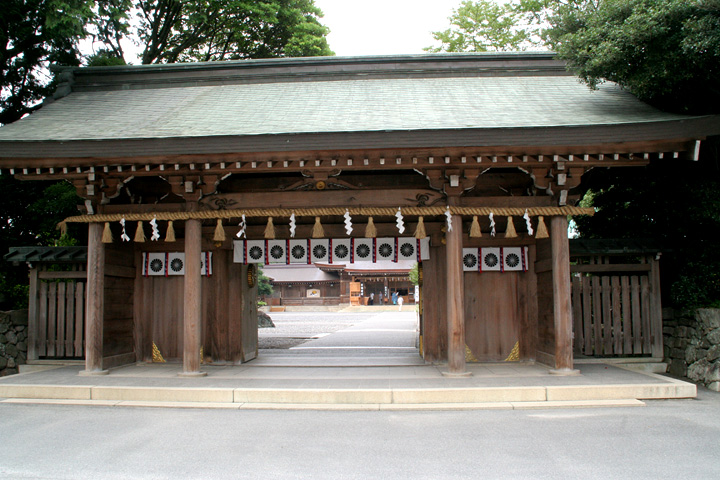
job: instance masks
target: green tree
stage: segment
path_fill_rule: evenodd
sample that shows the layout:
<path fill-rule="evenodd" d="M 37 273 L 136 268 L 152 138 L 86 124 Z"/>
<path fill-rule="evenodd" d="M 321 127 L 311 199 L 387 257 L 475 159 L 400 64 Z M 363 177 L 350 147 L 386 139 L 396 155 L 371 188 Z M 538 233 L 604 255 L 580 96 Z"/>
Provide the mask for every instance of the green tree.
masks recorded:
<path fill-rule="evenodd" d="M 663 110 L 693 114 L 720 114 L 720 2 L 715 0 L 605 0 L 557 10 L 547 16 L 551 26 L 546 32 L 547 41 L 568 61 L 569 68 L 592 88 L 607 80 L 616 82 L 642 99 Z M 630 172 L 618 169 L 592 171 L 583 178 L 583 187 L 588 189 L 584 202 L 599 210 L 594 217 L 577 220 L 580 236 L 637 238 L 652 237 L 660 241 L 669 252 L 663 265 L 663 280 L 671 284 L 671 298 L 676 305 L 703 306 L 720 304 L 720 257 L 716 247 L 720 233 L 720 140 L 716 137 L 703 142 L 699 162 L 658 160 L 646 168 Z"/>
<path fill-rule="evenodd" d="M 136 34 L 144 50 L 141 57 L 142 64 L 200 61 L 213 61 L 290 56 L 310 56 L 333 55 L 326 40 L 328 29 L 319 22 L 323 14 L 314 4 L 314 0 L 259 0 L 249 1 L 207 0 L 195 2 L 184 2 L 172 0 L 135 1 L 140 23 Z"/>
<path fill-rule="evenodd" d="M 434 39 L 440 42 L 440 46 L 425 47 L 425 50 L 431 52 L 475 52 L 523 50 L 533 44 L 529 30 L 522 26 L 523 13 L 518 11 L 509 3 L 497 3 L 490 0 L 465 0 L 453 13 L 449 18 L 452 26 L 446 30 L 432 33 Z"/>
<path fill-rule="evenodd" d="M 605 0 L 596 4 L 592 1 L 572 9 L 559 9 L 548 17 L 552 27 L 547 32 L 547 41 L 568 63 L 571 70 L 592 88 L 607 80 L 618 83 L 643 100 L 665 110 L 693 114 L 717 113 L 720 108 L 720 0 Z"/>
<path fill-rule="evenodd" d="M 91 2 L 76 0 L 5 0 L 0 11 L 0 125 L 11 123 L 39 107 L 39 101 L 52 92 L 51 79 L 46 68 L 51 63 L 79 65 L 79 54 L 76 47 L 77 41 L 84 36 L 84 26 L 92 15 Z"/>

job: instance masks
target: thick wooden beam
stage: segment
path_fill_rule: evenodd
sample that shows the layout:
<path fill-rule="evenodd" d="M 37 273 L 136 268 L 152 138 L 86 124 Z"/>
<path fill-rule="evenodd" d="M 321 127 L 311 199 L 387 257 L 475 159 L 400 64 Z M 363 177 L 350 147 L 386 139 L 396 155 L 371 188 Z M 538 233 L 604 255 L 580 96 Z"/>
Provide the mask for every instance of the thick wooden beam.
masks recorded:
<path fill-rule="evenodd" d="M 105 247 L 102 241 L 103 223 L 89 223 L 88 228 L 87 284 L 85 328 L 85 370 L 79 373 L 83 375 L 100 375 L 107 374 L 108 370 L 103 370 L 103 334 L 104 312 L 104 288 L 105 266 Z"/>
<path fill-rule="evenodd" d="M 202 324 L 201 320 L 202 316 L 201 255 L 201 220 L 186 220 L 185 225 L 185 256 L 186 260 L 184 280 L 184 313 L 183 372 L 179 375 L 195 377 L 207 375 L 200 371 L 200 355 Z"/>
<path fill-rule="evenodd" d="M 448 371 L 442 374 L 449 376 L 469 376 L 472 374 L 466 371 L 465 350 L 464 294 L 464 280 L 462 268 L 462 218 L 456 215 L 452 217 L 452 229 L 446 233 L 447 302 L 448 346 Z"/>
<path fill-rule="evenodd" d="M 578 371 L 573 369 L 571 285 L 569 260 L 568 223 L 567 216 L 555 216 L 551 218 L 551 229 L 550 236 L 551 244 L 553 299 L 554 329 L 555 337 L 555 369 L 550 373 L 564 375 L 578 374 Z"/>

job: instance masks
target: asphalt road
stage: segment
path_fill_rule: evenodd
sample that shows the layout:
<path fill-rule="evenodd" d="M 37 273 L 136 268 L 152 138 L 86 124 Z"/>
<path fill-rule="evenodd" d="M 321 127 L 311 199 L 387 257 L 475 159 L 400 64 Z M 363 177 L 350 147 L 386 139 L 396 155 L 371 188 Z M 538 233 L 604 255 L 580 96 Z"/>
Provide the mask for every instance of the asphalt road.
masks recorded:
<path fill-rule="evenodd" d="M 698 400 L 649 401 L 646 407 L 634 408 L 524 411 L 408 412 L 249 411 L 200 409 L 170 409 L 0 404 L 0 435 L 2 439 L 0 478 L 7 479 L 323 479 L 615 479 L 720 479 L 720 394 L 700 389 Z"/>

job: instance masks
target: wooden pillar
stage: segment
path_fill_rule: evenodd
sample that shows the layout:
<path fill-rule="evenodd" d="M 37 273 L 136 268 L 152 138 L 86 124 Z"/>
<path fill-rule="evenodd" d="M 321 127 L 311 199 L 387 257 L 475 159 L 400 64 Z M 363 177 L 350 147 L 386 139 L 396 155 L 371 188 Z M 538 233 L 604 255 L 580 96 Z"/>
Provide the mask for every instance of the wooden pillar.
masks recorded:
<path fill-rule="evenodd" d="M 550 373 L 564 375 L 578 374 L 578 371 L 573 369 L 572 330 L 571 282 L 570 277 L 568 230 L 568 221 L 566 216 L 552 216 L 551 221 L 551 244 L 554 326 L 555 338 L 555 369 Z"/>
<path fill-rule="evenodd" d="M 185 222 L 185 264 L 184 287 L 184 320 L 183 329 L 184 333 L 183 352 L 183 372 L 179 375 L 193 377 L 206 375 L 206 372 L 200 372 L 200 357 L 202 322 L 201 248 L 202 240 L 202 230 L 201 221 L 196 219 L 190 219 Z"/>
<path fill-rule="evenodd" d="M 460 216 L 452 215 L 452 230 L 446 232 L 446 258 L 447 280 L 447 308 L 448 344 L 448 372 L 442 372 L 448 376 L 468 376 L 472 374 L 466 371 L 465 350 L 464 298 L 464 280 L 462 268 L 462 220 Z"/>
<path fill-rule="evenodd" d="M 87 284 L 85 328 L 85 369 L 80 375 L 102 375 L 107 374 L 108 370 L 103 370 L 103 333 L 104 309 L 105 248 L 102 242 L 103 223 L 88 223 Z"/>

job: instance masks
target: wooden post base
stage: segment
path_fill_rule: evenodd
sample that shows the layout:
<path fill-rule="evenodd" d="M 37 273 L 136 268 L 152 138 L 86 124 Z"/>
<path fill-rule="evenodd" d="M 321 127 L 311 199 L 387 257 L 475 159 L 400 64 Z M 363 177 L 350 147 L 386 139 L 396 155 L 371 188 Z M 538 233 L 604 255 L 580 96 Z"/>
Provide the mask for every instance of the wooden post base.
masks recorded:
<path fill-rule="evenodd" d="M 79 372 L 78 373 L 79 376 L 98 376 L 107 375 L 109 374 L 109 370 L 83 370 Z"/>
<path fill-rule="evenodd" d="M 441 373 L 444 377 L 455 378 L 471 377 L 473 375 L 472 372 L 466 371 L 456 372 L 446 371 L 441 372 Z"/>
<path fill-rule="evenodd" d="M 559 376 L 575 376 L 580 375 L 580 370 L 567 368 L 560 368 L 558 369 L 553 369 L 549 370 L 549 374 Z"/>
<path fill-rule="evenodd" d="M 182 372 L 178 373 L 178 376 L 181 377 L 191 378 L 202 377 L 207 376 L 207 372 L 198 371 L 196 372 Z"/>

